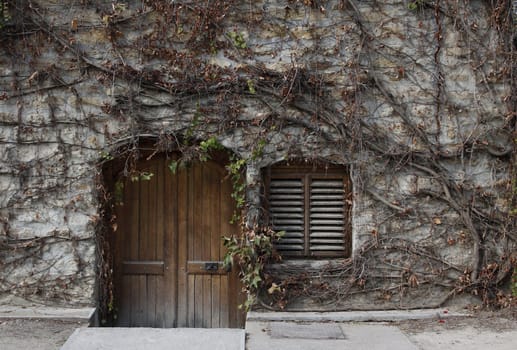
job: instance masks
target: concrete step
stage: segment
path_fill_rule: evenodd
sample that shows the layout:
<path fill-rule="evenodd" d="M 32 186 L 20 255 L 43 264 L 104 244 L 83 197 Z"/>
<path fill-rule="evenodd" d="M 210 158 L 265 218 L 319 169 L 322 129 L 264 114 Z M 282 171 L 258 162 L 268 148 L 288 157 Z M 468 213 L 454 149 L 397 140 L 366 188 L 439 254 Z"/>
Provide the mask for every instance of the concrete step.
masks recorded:
<path fill-rule="evenodd" d="M 219 350 L 245 350 L 245 331 L 242 329 L 211 329 L 189 328 L 162 329 L 152 328 L 80 328 L 75 331 L 61 348 L 61 350 L 98 350 L 102 349 L 119 350 Z"/>
<path fill-rule="evenodd" d="M 36 306 L 32 305 L 27 307 L 11 305 L 0 305 L 0 320 L 22 319 L 37 320 L 55 320 L 69 322 L 80 322 L 91 323 L 93 319 L 96 309 L 91 307 L 81 308 L 64 308 L 58 307 Z"/>
<path fill-rule="evenodd" d="M 386 322 L 419 319 L 445 319 L 451 317 L 471 317 L 471 314 L 453 312 L 446 309 L 415 309 L 413 310 L 396 310 L 374 311 L 356 311 L 334 312 L 285 312 L 255 311 L 249 312 L 247 316 L 247 322 L 252 321 L 286 321 L 309 322 Z"/>

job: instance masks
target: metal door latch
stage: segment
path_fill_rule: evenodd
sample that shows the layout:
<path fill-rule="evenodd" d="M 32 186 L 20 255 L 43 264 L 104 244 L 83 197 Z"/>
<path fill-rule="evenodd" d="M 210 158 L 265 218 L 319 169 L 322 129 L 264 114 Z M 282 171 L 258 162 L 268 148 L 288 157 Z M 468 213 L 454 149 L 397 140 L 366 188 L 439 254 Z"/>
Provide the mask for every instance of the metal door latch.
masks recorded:
<path fill-rule="evenodd" d="M 218 271 L 219 267 L 219 263 L 215 262 L 206 262 L 204 268 L 206 269 L 204 270 L 210 272 L 214 272 Z"/>

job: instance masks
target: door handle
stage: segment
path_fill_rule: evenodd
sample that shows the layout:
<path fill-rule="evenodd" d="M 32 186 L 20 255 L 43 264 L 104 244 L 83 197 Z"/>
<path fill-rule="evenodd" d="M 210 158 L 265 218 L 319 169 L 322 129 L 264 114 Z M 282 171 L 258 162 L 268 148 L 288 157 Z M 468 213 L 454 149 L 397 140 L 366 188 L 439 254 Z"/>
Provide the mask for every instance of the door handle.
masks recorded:
<path fill-rule="evenodd" d="M 204 266 L 205 271 L 210 272 L 217 272 L 219 268 L 219 263 L 217 262 L 206 262 Z"/>
<path fill-rule="evenodd" d="M 188 274 L 212 274 L 223 275 L 228 274 L 231 270 L 231 264 L 227 268 L 222 261 L 187 261 L 187 267 L 186 265 L 187 270 L 186 270 Z"/>

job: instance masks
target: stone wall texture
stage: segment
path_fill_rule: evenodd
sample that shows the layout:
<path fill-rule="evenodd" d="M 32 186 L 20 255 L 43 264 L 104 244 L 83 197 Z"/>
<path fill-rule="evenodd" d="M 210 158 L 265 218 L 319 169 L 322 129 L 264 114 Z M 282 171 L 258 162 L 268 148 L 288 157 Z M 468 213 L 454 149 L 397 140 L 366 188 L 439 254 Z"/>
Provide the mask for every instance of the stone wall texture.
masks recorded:
<path fill-rule="evenodd" d="M 53 304 L 70 305 L 97 305 L 98 283 L 102 263 L 99 240 L 103 226 L 102 197 L 102 164 L 126 150 L 137 149 L 139 140 L 156 140 L 162 149 L 173 148 L 178 139 L 204 140 L 213 136 L 236 155 L 248 160 L 246 174 L 249 220 L 260 218 L 261 169 L 284 159 L 299 158 L 349 165 L 353 184 L 352 237 L 353 258 L 342 261 L 304 261 L 277 265 L 280 274 L 296 273 L 302 265 L 321 284 L 313 299 L 292 296 L 292 307 L 321 308 L 320 298 L 332 299 L 331 308 L 421 307 L 439 305 L 452 295 L 477 291 L 484 282 L 498 284 L 508 272 L 516 245 L 511 216 L 514 94 L 511 1 L 336 1 L 101 1 L 10 1 L 10 18 L 2 29 L 0 64 L 0 294 Z M 326 281 L 320 271 L 343 270 Z"/>

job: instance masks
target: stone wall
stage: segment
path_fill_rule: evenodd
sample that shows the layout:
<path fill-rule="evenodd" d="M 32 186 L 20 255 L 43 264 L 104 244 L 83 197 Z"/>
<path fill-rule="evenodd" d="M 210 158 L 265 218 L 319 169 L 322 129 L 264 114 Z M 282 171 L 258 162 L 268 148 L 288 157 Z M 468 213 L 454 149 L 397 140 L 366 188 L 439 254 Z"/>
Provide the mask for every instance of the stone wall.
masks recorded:
<path fill-rule="evenodd" d="M 179 139 L 192 140 L 192 144 L 213 136 L 247 162 L 247 200 L 250 221 L 260 216 L 261 168 L 291 157 L 350 165 L 353 186 L 353 259 L 332 262 L 333 269 L 320 262 L 312 263 L 312 280 L 319 280 L 321 288 L 307 292 L 309 301 L 292 296 L 294 306 L 318 308 L 320 298 L 331 299 L 330 308 L 424 307 L 438 305 L 455 293 L 478 292 L 485 283 L 498 285 L 509 271 L 516 240 L 509 214 L 512 199 L 511 176 L 513 117 L 515 103 L 513 74 L 515 57 L 509 45 L 513 31 L 509 1 L 415 1 L 261 1 L 171 2 L 167 1 L 61 2 L 40 0 L 10 2 L 10 18 L 3 30 L 0 74 L 0 293 L 43 302 L 70 305 L 97 304 L 97 281 L 104 261 L 97 254 L 103 225 L 101 165 L 113 157 L 124 157 L 120 150 L 137 150 L 140 139 L 154 139 L 159 151 L 182 147 Z M 282 265 L 282 273 L 298 274 L 298 267 Z M 320 271 L 336 270 L 340 270 L 325 280 Z M 254 153 L 259 143 L 266 144 L 258 156 Z"/>

